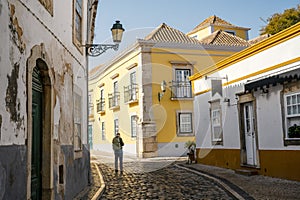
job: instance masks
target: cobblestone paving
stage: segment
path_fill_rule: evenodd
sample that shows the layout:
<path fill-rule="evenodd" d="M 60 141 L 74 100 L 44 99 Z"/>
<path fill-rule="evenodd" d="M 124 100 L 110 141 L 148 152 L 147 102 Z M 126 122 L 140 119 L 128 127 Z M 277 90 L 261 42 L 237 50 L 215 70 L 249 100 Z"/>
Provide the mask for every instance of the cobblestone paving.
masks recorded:
<path fill-rule="evenodd" d="M 99 167 L 101 170 L 106 184 L 106 188 L 101 199 L 225 199 L 235 199 L 230 195 L 224 189 L 214 182 L 206 178 L 176 167 L 174 164 L 167 165 L 157 169 L 144 172 L 140 169 L 149 169 L 156 165 L 156 163 L 147 163 L 138 163 L 137 165 L 133 163 L 125 165 L 124 168 L 125 170 L 123 174 L 116 174 L 112 168 L 112 164 L 107 164 L 99 163 Z"/>

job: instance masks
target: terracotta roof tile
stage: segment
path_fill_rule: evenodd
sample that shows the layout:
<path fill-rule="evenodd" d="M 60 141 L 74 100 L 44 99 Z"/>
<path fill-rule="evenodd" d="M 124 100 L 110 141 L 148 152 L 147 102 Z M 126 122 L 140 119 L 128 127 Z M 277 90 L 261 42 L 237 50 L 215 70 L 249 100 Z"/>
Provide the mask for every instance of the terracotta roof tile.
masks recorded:
<path fill-rule="evenodd" d="M 249 28 L 245 28 L 236 26 L 224 20 L 219 17 L 215 16 L 217 15 L 212 15 L 214 16 L 211 16 L 206 19 L 198 25 L 191 31 L 187 34 L 190 34 L 202 29 L 211 25 L 224 26 L 228 27 L 237 28 L 248 29 L 249 31 Z"/>
<path fill-rule="evenodd" d="M 265 35 L 261 35 L 257 37 L 250 40 L 249 41 L 250 44 L 253 45 L 265 39 L 270 37 L 272 35 L 268 34 L 263 34 Z"/>
<path fill-rule="evenodd" d="M 188 36 L 182 32 L 169 26 L 164 23 L 163 23 L 153 31 L 147 36 L 146 35 L 145 40 L 151 41 L 164 42 L 187 43 L 192 44 L 199 44 L 199 41 L 195 39 Z"/>
<path fill-rule="evenodd" d="M 212 45 L 229 46 L 250 46 L 250 44 L 245 40 L 239 37 L 228 33 L 224 31 L 219 30 L 217 31 L 199 41 L 203 44 L 209 45 L 208 44 Z"/>

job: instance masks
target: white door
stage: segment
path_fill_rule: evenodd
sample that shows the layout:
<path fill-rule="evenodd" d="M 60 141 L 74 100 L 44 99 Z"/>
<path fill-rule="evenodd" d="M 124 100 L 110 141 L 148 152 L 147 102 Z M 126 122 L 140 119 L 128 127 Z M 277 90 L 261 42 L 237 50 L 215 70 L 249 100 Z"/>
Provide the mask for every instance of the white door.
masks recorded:
<path fill-rule="evenodd" d="M 253 106 L 252 102 L 250 103 L 248 103 L 244 104 L 244 122 L 245 126 L 244 127 L 246 152 L 247 162 L 248 165 L 257 165 L 256 154 L 256 146 L 255 137 L 254 120 Z"/>

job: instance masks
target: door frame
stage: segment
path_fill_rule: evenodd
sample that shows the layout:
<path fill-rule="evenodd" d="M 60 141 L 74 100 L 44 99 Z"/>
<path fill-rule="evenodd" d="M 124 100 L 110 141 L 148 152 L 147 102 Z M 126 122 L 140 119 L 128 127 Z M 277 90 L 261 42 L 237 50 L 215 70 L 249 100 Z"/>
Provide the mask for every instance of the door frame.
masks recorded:
<path fill-rule="evenodd" d="M 42 76 L 43 86 L 43 98 L 44 100 L 42 104 L 43 113 L 42 114 L 42 141 L 43 145 L 42 154 L 42 199 L 47 196 L 47 199 L 54 199 L 53 180 L 53 167 L 54 163 L 53 154 L 53 126 L 52 128 L 53 120 L 53 80 L 54 80 L 52 72 L 48 67 L 51 62 L 45 51 L 44 43 L 34 46 L 31 50 L 31 54 L 27 61 L 26 71 L 27 85 L 27 143 L 26 141 L 27 149 L 27 199 L 30 199 L 31 195 L 31 160 L 32 138 L 32 81 L 32 76 L 34 67 L 38 67 L 40 71 Z"/>
<path fill-rule="evenodd" d="M 240 133 L 240 165 L 243 166 L 258 168 L 260 167 L 259 148 L 257 128 L 257 121 L 256 106 L 257 108 L 256 100 L 252 93 L 248 93 L 246 94 L 237 94 L 238 98 L 238 109 L 239 121 L 240 129 L 239 127 Z M 254 138 L 255 148 L 254 146 L 255 151 L 253 153 L 254 159 L 255 157 L 254 165 L 251 165 L 247 164 L 247 153 L 246 146 L 245 131 L 244 106 L 252 102 L 252 109 L 254 120 L 253 124 L 254 132 Z"/>
<path fill-rule="evenodd" d="M 246 164 L 256 166 L 257 162 L 256 158 L 256 154 L 257 148 L 255 138 L 256 138 L 255 127 L 255 120 L 254 113 L 253 102 L 248 102 L 243 104 L 243 111 L 244 131 L 245 144 L 246 148 L 245 150 L 246 154 Z M 248 131 L 246 131 L 247 127 L 247 122 L 250 118 L 249 126 L 250 130 Z M 248 119 L 247 119 L 246 114 L 247 110 L 248 112 Z M 248 133 L 249 131 L 251 135 L 249 137 L 249 133 Z"/>

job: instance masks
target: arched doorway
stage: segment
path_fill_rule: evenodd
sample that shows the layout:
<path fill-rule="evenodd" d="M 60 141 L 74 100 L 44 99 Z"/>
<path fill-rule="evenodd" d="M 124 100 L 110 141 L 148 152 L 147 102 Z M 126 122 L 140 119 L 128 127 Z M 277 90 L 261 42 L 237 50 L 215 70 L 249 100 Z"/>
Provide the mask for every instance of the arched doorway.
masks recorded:
<path fill-rule="evenodd" d="M 28 154 L 27 155 L 28 159 L 27 164 L 28 169 L 27 184 L 27 199 L 53 199 L 53 126 L 52 128 L 53 120 L 53 89 L 52 85 L 53 81 L 53 76 L 48 67 L 50 63 L 43 45 L 42 44 L 32 47 L 31 54 L 27 61 L 27 114 L 28 118 L 27 139 Z"/>

